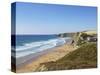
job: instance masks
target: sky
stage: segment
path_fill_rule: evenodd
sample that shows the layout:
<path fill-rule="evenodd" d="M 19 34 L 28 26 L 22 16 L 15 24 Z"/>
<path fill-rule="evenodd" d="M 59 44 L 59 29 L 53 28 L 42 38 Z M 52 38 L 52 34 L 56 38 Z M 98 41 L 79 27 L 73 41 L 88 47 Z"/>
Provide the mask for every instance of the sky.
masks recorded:
<path fill-rule="evenodd" d="M 95 7 L 78 6 L 66 5 L 51 4 L 47 4 L 31 3 L 23 3 L 18 2 L 17 4 L 16 2 L 16 34 L 56 34 L 68 32 L 75 32 L 87 30 L 91 30 L 96 29 L 97 25 L 97 8 Z"/>

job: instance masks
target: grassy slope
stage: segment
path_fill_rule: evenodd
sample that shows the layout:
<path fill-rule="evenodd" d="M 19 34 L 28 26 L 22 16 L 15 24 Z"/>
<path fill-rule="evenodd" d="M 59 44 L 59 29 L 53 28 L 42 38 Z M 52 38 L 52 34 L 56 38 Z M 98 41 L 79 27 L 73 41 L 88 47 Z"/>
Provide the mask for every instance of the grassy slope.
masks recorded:
<path fill-rule="evenodd" d="M 97 34 L 97 31 L 96 30 L 93 30 L 89 31 L 84 32 L 90 35 Z"/>
<path fill-rule="evenodd" d="M 59 60 L 55 62 L 50 62 L 42 64 L 43 66 L 44 64 L 44 69 L 42 71 L 58 70 L 70 69 L 74 69 L 89 68 L 96 68 L 97 66 L 97 49 L 96 45 L 97 47 L 96 43 L 88 43 L 81 46 L 81 47 L 74 51 L 70 53 L 64 57 Z"/>
<path fill-rule="evenodd" d="M 80 38 L 85 36 L 86 37 L 90 35 L 91 36 L 97 35 L 97 34 L 96 30 L 92 30 L 90 31 L 86 31 L 75 33 L 73 37 L 75 47 L 76 46 L 78 45 L 79 46 L 87 42 L 86 40 L 80 40 L 82 39 Z"/>

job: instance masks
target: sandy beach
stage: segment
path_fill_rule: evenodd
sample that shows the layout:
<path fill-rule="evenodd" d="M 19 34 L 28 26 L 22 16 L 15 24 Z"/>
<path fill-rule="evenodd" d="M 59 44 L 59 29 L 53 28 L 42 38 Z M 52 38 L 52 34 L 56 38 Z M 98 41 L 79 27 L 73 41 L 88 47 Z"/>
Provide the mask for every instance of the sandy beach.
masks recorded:
<path fill-rule="evenodd" d="M 57 47 L 53 49 L 51 50 L 53 51 L 46 53 L 48 54 L 43 54 L 43 55 L 34 60 L 30 63 L 16 69 L 17 74 L 18 73 L 23 72 L 35 72 L 41 63 L 50 62 L 51 61 L 55 61 L 63 57 L 70 52 L 76 49 L 71 45 L 67 44 L 64 45 L 59 47 Z"/>

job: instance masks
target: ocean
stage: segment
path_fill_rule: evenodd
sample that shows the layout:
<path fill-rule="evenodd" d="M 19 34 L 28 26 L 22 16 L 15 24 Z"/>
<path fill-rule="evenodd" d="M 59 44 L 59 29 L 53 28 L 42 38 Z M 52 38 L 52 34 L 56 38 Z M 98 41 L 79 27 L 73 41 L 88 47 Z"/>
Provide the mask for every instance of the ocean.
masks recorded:
<path fill-rule="evenodd" d="M 16 35 L 16 43 L 15 47 L 16 45 L 15 50 L 13 46 L 12 47 L 12 56 L 18 58 L 26 56 L 32 54 L 47 50 L 55 47 L 60 46 L 71 40 L 71 38 L 70 37 L 62 38 L 61 38 L 56 35 Z"/>

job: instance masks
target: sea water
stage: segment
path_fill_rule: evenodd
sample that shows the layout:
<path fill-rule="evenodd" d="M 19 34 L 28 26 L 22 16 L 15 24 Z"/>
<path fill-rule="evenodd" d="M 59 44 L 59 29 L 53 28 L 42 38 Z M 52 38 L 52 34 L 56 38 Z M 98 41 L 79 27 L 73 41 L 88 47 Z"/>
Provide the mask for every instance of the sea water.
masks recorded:
<path fill-rule="evenodd" d="M 12 56 L 17 58 L 26 56 L 30 54 L 32 54 L 43 51 L 48 50 L 48 49 L 63 45 L 64 44 L 70 40 L 72 39 L 70 37 L 62 38 L 61 38 L 56 35 L 16 35 L 16 40 L 15 38 L 16 44 L 15 46 L 17 47 L 13 47 L 12 45 Z"/>

